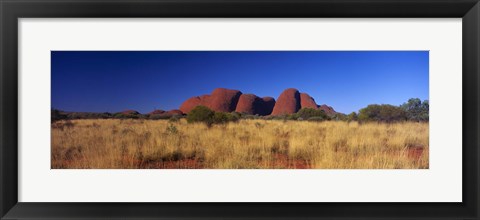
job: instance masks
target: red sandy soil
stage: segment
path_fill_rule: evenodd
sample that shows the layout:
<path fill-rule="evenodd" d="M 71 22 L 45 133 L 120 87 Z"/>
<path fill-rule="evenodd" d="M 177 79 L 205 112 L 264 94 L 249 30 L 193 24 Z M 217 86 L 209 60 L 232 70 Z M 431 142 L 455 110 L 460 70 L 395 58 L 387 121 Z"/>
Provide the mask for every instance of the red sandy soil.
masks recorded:
<path fill-rule="evenodd" d="M 424 149 L 425 148 L 421 147 L 417 146 L 418 147 L 414 147 L 408 148 L 407 152 L 407 156 L 412 159 L 417 160 L 418 160 L 422 157 Z"/>

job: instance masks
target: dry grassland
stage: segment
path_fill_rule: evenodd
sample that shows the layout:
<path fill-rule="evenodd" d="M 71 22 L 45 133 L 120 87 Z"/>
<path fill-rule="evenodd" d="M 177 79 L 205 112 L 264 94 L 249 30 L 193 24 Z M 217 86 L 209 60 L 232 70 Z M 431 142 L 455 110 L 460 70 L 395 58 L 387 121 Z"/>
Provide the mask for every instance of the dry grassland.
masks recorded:
<path fill-rule="evenodd" d="M 299 169 L 303 168 L 322 169 L 426 169 L 429 165 L 429 123 L 406 122 L 390 124 L 331 121 L 321 122 L 265 120 L 241 120 L 236 123 L 230 123 L 223 125 L 214 125 L 210 128 L 203 124 L 188 124 L 184 118 L 175 123 L 166 120 L 114 119 L 59 121 L 52 124 L 51 167 L 55 169 L 141 169 L 146 168 L 203 169 Z"/>

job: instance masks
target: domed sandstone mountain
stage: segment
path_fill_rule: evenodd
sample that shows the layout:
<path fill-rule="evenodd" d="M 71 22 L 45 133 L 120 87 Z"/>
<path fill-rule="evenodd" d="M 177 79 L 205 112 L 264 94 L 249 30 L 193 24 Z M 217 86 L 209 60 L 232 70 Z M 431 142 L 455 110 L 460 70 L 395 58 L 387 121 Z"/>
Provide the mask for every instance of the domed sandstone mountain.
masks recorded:
<path fill-rule="evenodd" d="M 152 115 L 159 115 L 165 113 L 165 111 L 163 110 L 155 110 L 147 114 Z"/>
<path fill-rule="evenodd" d="M 300 93 L 301 107 L 302 108 L 311 108 L 316 109 L 318 108 L 316 103 L 314 99 L 309 95 L 306 93 Z"/>
<path fill-rule="evenodd" d="M 207 106 L 209 101 L 210 96 L 208 95 L 201 95 L 203 96 L 198 96 L 192 97 L 188 99 L 184 102 L 182 104 L 180 107 L 180 111 L 181 111 L 186 114 L 187 114 L 194 108 L 199 105 Z"/>
<path fill-rule="evenodd" d="M 318 108 L 322 110 L 328 115 L 333 115 L 337 113 L 332 107 L 324 104 L 323 105 L 319 105 Z"/>
<path fill-rule="evenodd" d="M 244 113 L 254 115 L 258 114 L 259 115 L 263 116 L 271 114 L 272 111 L 275 104 L 275 100 L 271 97 L 265 97 L 261 98 L 253 94 L 242 94 L 240 97 L 236 107 L 235 112 Z"/>
<path fill-rule="evenodd" d="M 239 99 L 236 107 L 235 112 L 251 114 L 253 115 L 258 114 L 263 106 L 263 100 L 261 99 L 257 96 L 253 94 L 242 94 Z"/>
<path fill-rule="evenodd" d="M 214 90 L 210 96 L 208 103 L 206 106 L 210 108 L 211 110 L 219 112 L 230 112 L 235 111 L 238 101 L 242 93 L 241 92 L 237 90 L 233 90 L 222 88 L 218 88 Z"/>
<path fill-rule="evenodd" d="M 180 105 L 180 110 L 184 113 L 188 114 L 192 109 L 199 105 L 205 106 L 215 111 L 220 112 L 231 112 L 235 111 L 238 101 L 242 93 L 240 91 L 222 88 L 218 88 L 213 91 L 211 95 L 205 95 L 192 97 L 187 100 Z"/>
<path fill-rule="evenodd" d="M 255 115 L 256 114 L 263 116 L 268 115 L 277 115 L 292 114 L 303 108 L 323 109 L 327 114 L 336 114 L 332 107 L 325 105 L 317 105 L 314 99 L 306 93 L 300 93 L 296 88 L 290 88 L 283 91 L 277 100 L 272 97 L 265 97 L 261 98 L 253 94 L 243 94 L 238 90 L 222 88 L 217 88 L 209 95 L 195 96 L 188 99 L 182 103 L 179 111 L 187 115 L 191 110 L 197 106 L 202 105 L 207 107 L 214 111 L 221 112 L 237 112 Z"/>
<path fill-rule="evenodd" d="M 290 89 L 287 89 L 282 92 L 277 100 L 272 112 L 271 115 L 279 115 L 292 114 L 297 112 L 300 108 L 300 94 L 298 90 L 293 88 L 288 88 Z"/>
<path fill-rule="evenodd" d="M 175 109 L 174 110 L 170 110 L 163 113 L 165 115 L 171 116 L 178 115 L 183 115 L 183 112 L 181 110 Z"/>

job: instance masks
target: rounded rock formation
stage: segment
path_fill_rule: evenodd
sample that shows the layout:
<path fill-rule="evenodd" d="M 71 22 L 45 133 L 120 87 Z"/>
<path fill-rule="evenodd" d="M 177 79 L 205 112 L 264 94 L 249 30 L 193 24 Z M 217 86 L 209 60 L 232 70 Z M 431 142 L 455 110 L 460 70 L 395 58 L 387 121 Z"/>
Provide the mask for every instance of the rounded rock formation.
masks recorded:
<path fill-rule="evenodd" d="M 218 88 L 213 91 L 211 95 L 194 96 L 182 103 L 179 110 L 173 110 L 162 113 L 160 109 L 148 114 L 187 114 L 194 108 L 200 105 L 205 106 L 216 112 L 232 112 L 234 111 L 253 115 L 256 114 L 264 116 L 267 115 L 278 115 L 293 114 L 302 108 L 322 109 L 327 114 L 332 115 L 337 113 L 332 107 L 325 105 L 317 105 L 314 99 L 306 93 L 301 93 L 296 89 L 292 88 L 284 90 L 280 95 L 277 101 L 271 97 L 266 97 L 260 98 L 254 94 L 242 94 L 241 91 L 222 88 Z"/>
<path fill-rule="evenodd" d="M 170 110 L 164 113 L 166 115 L 170 116 L 179 115 L 183 115 L 183 112 L 181 110 L 175 109 L 174 110 Z"/>
<path fill-rule="evenodd" d="M 300 94 L 298 90 L 293 88 L 289 88 L 282 92 L 276 102 L 272 112 L 272 115 L 279 115 L 292 114 L 297 112 L 300 108 Z"/>
<path fill-rule="evenodd" d="M 317 107 L 322 110 L 328 115 L 333 115 L 337 113 L 332 107 L 324 104 Z"/>
<path fill-rule="evenodd" d="M 263 100 L 261 99 L 257 96 L 253 94 L 242 94 L 239 98 L 235 111 L 241 113 L 252 114 L 250 115 L 260 114 L 260 110 L 262 109 L 263 105 Z"/>
<path fill-rule="evenodd" d="M 316 109 L 318 108 L 316 103 L 314 99 L 309 95 L 306 93 L 300 93 L 301 107 L 302 108 L 309 108 Z"/>
<path fill-rule="evenodd" d="M 188 113 L 194 108 L 199 105 L 209 106 L 207 105 L 209 104 L 208 100 L 210 96 L 208 95 L 201 95 L 203 96 L 198 96 L 192 97 L 188 99 L 184 102 L 182 104 L 180 107 L 180 111 L 187 114 Z"/>
<path fill-rule="evenodd" d="M 147 114 L 152 115 L 157 115 L 165 113 L 165 111 L 163 110 L 155 110 Z"/>
<path fill-rule="evenodd" d="M 238 101 L 242 93 L 241 92 L 237 90 L 233 90 L 222 88 L 218 88 L 214 90 L 210 96 L 207 107 L 208 107 L 212 110 L 218 112 L 230 112 L 235 111 Z"/>

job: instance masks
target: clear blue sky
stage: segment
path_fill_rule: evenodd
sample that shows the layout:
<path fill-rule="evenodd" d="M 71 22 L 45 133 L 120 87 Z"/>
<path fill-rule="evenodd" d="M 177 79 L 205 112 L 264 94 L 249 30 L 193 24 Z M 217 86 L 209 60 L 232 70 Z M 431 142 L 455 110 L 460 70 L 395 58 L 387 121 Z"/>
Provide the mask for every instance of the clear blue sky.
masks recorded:
<path fill-rule="evenodd" d="M 338 112 L 349 113 L 360 109 L 370 104 L 386 104 L 399 105 L 411 98 L 429 99 L 429 51 L 51 51 L 52 81 L 52 108 L 68 111 L 95 112 L 115 112 L 131 109 L 144 113 L 157 109 L 169 110 L 178 109 L 182 102 L 190 97 L 210 93 L 215 88 L 221 87 L 240 90 L 244 93 L 251 93 L 261 96 L 271 96 L 276 99 L 285 88 L 295 88 L 312 96 L 318 104 L 326 104 L 332 106 Z"/>

